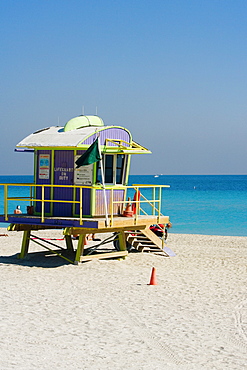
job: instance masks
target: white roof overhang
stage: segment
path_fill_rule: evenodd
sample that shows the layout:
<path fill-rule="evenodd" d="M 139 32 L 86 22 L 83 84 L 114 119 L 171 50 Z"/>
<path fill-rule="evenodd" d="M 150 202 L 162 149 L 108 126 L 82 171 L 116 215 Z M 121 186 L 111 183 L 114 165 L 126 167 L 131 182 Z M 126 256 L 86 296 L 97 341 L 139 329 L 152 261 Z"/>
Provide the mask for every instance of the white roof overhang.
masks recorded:
<path fill-rule="evenodd" d="M 70 131 L 64 132 L 63 127 L 53 126 L 52 127 L 43 129 L 36 132 L 28 136 L 18 143 L 15 147 L 35 148 L 69 147 L 74 148 L 81 147 L 84 140 L 93 135 L 96 131 L 100 131 L 95 127 L 85 127 Z M 104 129 L 108 128 L 107 125 Z"/>

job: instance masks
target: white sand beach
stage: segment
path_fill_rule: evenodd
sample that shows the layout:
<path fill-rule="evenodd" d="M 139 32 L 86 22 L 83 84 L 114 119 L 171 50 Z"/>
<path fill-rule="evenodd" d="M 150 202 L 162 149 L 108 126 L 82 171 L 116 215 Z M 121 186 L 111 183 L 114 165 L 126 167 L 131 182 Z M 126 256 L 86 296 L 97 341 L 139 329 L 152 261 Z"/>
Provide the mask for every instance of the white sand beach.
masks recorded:
<path fill-rule="evenodd" d="M 20 250 L 22 232 L 11 232 L 1 229 L 0 233 L 9 235 L 0 237 L 0 263 L 1 285 L 0 318 L 0 369 L 7 369 L 189 369 L 231 369 L 245 369 L 247 362 L 247 294 L 246 283 L 247 261 L 247 237 L 231 237 L 169 234 L 168 246 L 176 253 L 176 257 L 167 258 L 155 255 L 142 253 L 132 253 L 124 260 L 99 260 L 76 265 L 68 264 L 57 256 L 47 257 L 31 254 L 24 260 L 17 260 L 16 255 Z M 148 286 L 152 267 L 156 267 L 157 286 Z M 52 230 L 38 233 L 43 236 L 61 237 L 61 231 Z M 31 243 L 30 253 L 38 249 Z"/>

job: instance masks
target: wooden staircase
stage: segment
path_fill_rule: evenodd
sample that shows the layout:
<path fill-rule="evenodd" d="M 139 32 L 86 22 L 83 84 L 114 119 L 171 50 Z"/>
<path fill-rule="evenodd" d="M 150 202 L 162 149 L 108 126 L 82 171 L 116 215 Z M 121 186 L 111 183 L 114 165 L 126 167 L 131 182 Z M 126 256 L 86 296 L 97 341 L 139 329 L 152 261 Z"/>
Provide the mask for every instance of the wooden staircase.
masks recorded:
<path fill-rule="evenodd" d="M 137 250 L 137 251 L 142 252 L 152 253 L 164 256 L 169 257 L 169 254 L 164 251 L 163 246 L 164 248 L 163 243 L 162 239 L 161 239 L 148 228 L 147 228 L 140 231 L 125 231 L 126 243 L 128 243 L 129 244 L 128 251 L 130 247 L 131 246 Z"/>

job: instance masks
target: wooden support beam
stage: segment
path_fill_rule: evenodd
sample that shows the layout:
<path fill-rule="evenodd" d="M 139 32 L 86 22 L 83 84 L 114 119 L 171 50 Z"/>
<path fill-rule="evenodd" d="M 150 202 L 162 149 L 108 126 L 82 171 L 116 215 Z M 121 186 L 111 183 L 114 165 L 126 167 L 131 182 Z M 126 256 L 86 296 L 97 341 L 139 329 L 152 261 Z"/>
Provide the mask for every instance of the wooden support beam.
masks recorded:
<path fill-rule="evenodd" d="M 30 230 L 26 230 L 23 232 L 23 236 L 21 250 L 20 254 L 18 256 L 19 259 L 23 259 L 26 255 L 28 252 L 30 240 L 30 235 L 31 231 Z"/>
<path fill-rule="evenodd" d="M 101 259 L 114 258 L 119 257 L 124 258 L 128 255 L 128 251 L 119 251 L 117 252 L 101 253 L 92 255 L 82 256 L 80 258 L 80 262 L 91 261 L 89 260 L 97 259 Z"/>
<path fill-rule="evenodd" d="M 74 250 L 72 240 L 71 235 L 65 235 L 65 239 L 67 250 L 71 251 L 73 252 Z"/>
<path fill-rule="evenodd" d="M 83 254 L 84 250 L 85 239 L 86 237 L 86 233 L 83 233 L 79 235 L 79 238 L 77 248 L 76 254 L 74 262 L 74 264 L 78 264 L 79 261 L 80 263 L 80 259 Z"/>
<path fill-rule="evenodd" d="M 69 227 L 64 230 L 64 235 L 83 234 L 88 234 L 107 233 L 111 233 L 123 231 L 129 231 L 134 230 L 132 231 L 138 230 L 142 230 L 146 228 L 146 225 L 141 225 L 137 226 L 131 226 L 119 227 L 99 228 L 98 229 L 94 228 L 79 228 L 73 227 L 69 228 Z"/>
<path fill-rule="evenodd" d="M 126 239 L 125 234 L 123 230 L 119 231 L 119 247 L 120 251 L 126 251 L 127 247 L 126 249 Z"/>

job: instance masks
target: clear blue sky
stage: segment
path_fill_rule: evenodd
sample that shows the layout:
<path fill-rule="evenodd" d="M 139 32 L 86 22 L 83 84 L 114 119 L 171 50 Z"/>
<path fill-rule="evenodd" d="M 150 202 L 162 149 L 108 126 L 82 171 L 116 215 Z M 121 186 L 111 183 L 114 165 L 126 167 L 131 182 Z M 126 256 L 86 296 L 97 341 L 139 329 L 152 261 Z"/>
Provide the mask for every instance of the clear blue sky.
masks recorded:
<path fill-rule="evenodd" d="M 70 118 L 81 114 L 83 105 L 85 114 L 95 114 L 96 108 L 106 124 L 114 124 L 124 126 L 132 132 L 134 140 L 152 150 L 153 154 L 133 156 L 131 174 L 247 174 L 247 103 L 247 0 L 230 0 L 124 0 L 56 0 L 14 0 L 0 0 L 0 34 L 1 56 L 0 61 L 1 81 L 0 85 L 1 163 L 0 174 L 33 174 L 32 154 L 13 153 L 16 143 L 35 130 L 58 124 L 64 125 Z"/>

